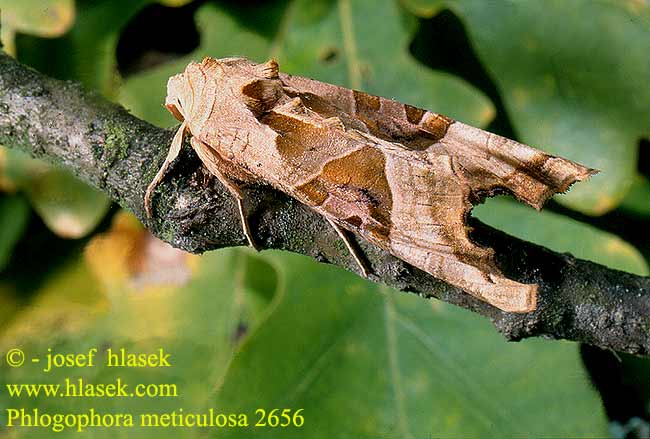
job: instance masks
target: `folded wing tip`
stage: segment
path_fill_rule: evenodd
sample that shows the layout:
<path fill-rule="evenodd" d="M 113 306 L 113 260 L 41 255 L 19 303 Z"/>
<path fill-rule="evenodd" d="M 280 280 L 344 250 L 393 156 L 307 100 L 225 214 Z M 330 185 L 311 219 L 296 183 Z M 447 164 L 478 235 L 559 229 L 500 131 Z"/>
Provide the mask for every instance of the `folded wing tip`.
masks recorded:
<path fill-rule="evenodd" d="M 553 196 L 557 194 L 566 194 L 572 185 L 578 182 L 585 181 L 600 172 L 598 169 L 590 168 L 569 160 L 558 157 L 551 157 L 545 167 L 545 173 L 549 178 L 550 181 L 546 182 L 534 192 L 530 198 L 522 200 L 537 210 L 541 210 L 544 204 Z"/>
<path fill-rule="evenodd" d="M 505 312 L 516 313 L 526 313 L 535 311 L 537 308 L 537 302 L 538 284 L 524 284 L 505 278 L 495 278 L 491 276 L 499 287 L 504 289 L 497 294 L 489 294 L 495 292 L 489 291 L 482 291 L 482 299 L 494 306 Z"/>

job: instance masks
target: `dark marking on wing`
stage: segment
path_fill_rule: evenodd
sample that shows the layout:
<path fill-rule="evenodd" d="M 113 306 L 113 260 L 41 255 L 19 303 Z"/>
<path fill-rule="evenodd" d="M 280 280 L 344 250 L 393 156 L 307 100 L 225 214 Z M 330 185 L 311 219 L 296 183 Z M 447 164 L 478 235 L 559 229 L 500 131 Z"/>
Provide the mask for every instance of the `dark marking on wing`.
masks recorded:
<path fill-rule="evenodd" d="M 430 134 L 435 143 L 437 142 L 445 136 L 449 127 L 454 121 L 454 120 L 442 115 L 437 114 L 433 113 L 427 113 L 431 116 L 426 119 L 420 124 L 422 130 Z"/>
<path fill-rule="evenodd" d="M 426 112 L 427 111 L 407 104 L 404 104 L 405 113 L 409 122 L 416 125 L 419 124 Z"/>
<path fill-rule="evenodd" d="M 325 202 L 329 195 L 326 187 L 320 179 L 316 178 L 302 185 L 295 188 L 295 191 L 305 197 L 306 204 L 312 207 L 316 207 L 320 206 Z"/>
<path fill-rule="evenodd" d="M 282 92 L 281 84 L 279 80 L 267 79 L 257 79 L 257 78 L 241 86 L 241 90 L 246 106 L 257 116 L 258 116 L 272 108 L 278 100 Z"/>
<path fill-rule="evenodd" d="M 369 217 L 382 224 L 387 226 L 391 225 L 390 216 L 392 205 L 392 196 L 385 172 L 385 158 L 382 152 L 369 146 L 360 149 L 340 158 L 332 160 L 325 165 L 321 174 L 317 178 L 322 179 L 327 186 L 333 186 L 330 193 L 336 193 L 350 197 L 350 202 L 359 202 L 368 207 Z"/>
<path fill-rule="evenodd" d="M 259 120 L 270 127 L 280 135 L 277 138 L 277 147 L 278 151 L 283 158 L 289 161 L 298 159 L 302 159 L 304 155 L 314 148 L 321 146 L 328 137 L 327 132 L 328 128 L 317 126 L 298 119 L 274 112 L 270 112 Z"/>
<path fill-rule="evenodd" d="M 353 215 L 346 218 L 345 217 L 345 222 L 355 227 L 356 228 L 360 228 L 362 224 L 363 223 L 361 218 L 357 215 Z"/>
<path fill-rule="evenodd" d="M 380 110 L 380 98 L 377 96 L 371 95 L 355 90 L 353 94 L 355 102 L 356 111 L 359 113 L 375 112 Z"/>

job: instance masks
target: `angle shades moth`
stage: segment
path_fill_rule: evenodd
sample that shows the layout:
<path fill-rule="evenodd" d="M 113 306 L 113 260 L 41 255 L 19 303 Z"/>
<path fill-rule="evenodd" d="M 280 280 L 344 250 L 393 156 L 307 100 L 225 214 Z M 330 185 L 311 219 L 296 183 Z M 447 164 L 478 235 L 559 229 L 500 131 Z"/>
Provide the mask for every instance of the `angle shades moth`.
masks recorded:
<path fill-rule="evenodd" d="M 530 312 L 536 308 L 537 285 L 520 283 L 505 277 L 496 266 L 493 249 L 478 246 L 469 239 L 466 218 L 473 204 L 496 191 L 506 191 L 538 210 L 552 194 L 566 191 L 574 182 L 586 179 L 596 171 L 566 159 L 549 155 L 533 148 L 432 112 L 384 98 L 305 78 L 280 73 L 275 59 L 259 65 L 244 58 L 206 58 L 200 63 L 190 63 L 184 72 L 169 78 L 166 108 L 181 122 L 164 163 L 145 193 L 145 207 L 149 216 L 151 195 L 171 162 L 178 156 L 185 135 L 191 134 L 191 145 L 209 172 L 217 177 L 237 199 L 244 232 L 250 244 L 255 246 L 242 203 L 242 184 L 264 184 L 279 189 L 323 215 L 345 242 L 365 275 L 364 261 L 351 245 L 345 231 L 351 231 L 399 258 L 505 311 Z"/>

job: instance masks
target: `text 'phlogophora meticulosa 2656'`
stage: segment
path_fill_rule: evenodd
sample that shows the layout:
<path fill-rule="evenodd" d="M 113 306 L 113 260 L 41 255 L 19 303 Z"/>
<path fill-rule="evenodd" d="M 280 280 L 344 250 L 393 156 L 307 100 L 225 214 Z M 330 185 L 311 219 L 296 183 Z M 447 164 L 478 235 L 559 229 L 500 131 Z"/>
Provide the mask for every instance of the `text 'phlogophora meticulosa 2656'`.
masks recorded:
<path fill-rule="evenodd" d="M 191 135 L 191 145 L 207 169 L 221 181 L 237 199 L 244 232 L 250 244 L 254 244 L 243 206 L 241 186 L 248 184 L 269 185 L 286 193 L 324 216 L 344 240 L 365 275 L 366 271 L 363 259 L 350 244 L 345 230 L 350 230 L 401 259 L 505 311 L 528 312 L 536 308 L 537 285 L 516 282 L 505 277 L 496 266 L 492 249 L 476 245 L 469 239 L 466 218 L 473 205 L 484 196 L 499 190 L 510 192 L 518 199 L 538 209 L 555 193 L 566 191 L 574 182 L 586 179 L 596 171 L 566 159 L 552 156 L 536 149 L 434 113 L 392 100 L 301 77 L 281 74 L 275 60 L 258 65 L 244 58 L 205 59 L 200 63 L 190 63 L 184 72 L 169 79 L 166 107 L 182 123 L 174 138 L 167 158 L 146 192 L 145 205 L 148 215 L 152 191 L 161 180 L 168 166 L 178 155 L 185 135 Z"/>

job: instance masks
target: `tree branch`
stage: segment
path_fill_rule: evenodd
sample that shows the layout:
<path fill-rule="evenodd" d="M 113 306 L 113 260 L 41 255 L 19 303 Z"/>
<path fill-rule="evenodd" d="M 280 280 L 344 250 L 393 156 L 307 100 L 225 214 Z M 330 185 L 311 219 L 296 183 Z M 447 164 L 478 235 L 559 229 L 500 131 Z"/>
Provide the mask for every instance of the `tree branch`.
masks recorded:
<path fill-rule="evenodd" d="M 81 178 L 107 193 L 114 200 L 137 215 L 156 236 L 176 247 L 195 253 L 229 246 L 246 245 L 234 200 L 214 179 L 206 185 L 201 164 L 189 147 L 185 148 L 153 198 L 154 217 L 151 221 L 144 217 L 143 198 L 146 188 L 164 159 L 174 132 L 159 128 L 130 115 L 126 110 L 73 83 L 54 80 L 24 66 L 0 52 L 0 144 L 23 149 L 35 156 L 56 162 L 71 169 Z M 538 310 L 527 315 L 505 313 L 397 259 L 364 241 L 359 242 L 373 269 L 372 280 L 426 297 L 435 297 L 489 317 L 509 341 L 538 336 L 578 341 L 633 354 L 650 355 L 650 279 L 614 270 L 514 238 L 474 221 L 473 240 L 496 249 L 497 262 L 506 275 L 518 281 L 539 284 Z M 355 271 L 355 263 L 333 231 L 318 214 L 283 194 L 269 188 L 251 188 L 247 193 L 253 231 L 256 239 L 263 247 L 290 250 Z"/>

